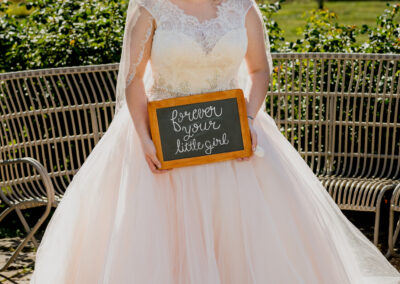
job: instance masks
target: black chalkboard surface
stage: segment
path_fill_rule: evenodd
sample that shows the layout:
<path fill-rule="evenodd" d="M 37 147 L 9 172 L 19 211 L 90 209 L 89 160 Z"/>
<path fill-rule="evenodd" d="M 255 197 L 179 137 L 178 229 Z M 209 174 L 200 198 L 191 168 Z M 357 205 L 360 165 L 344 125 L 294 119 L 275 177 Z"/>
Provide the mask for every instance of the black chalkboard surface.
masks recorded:
<path fill-rule="evenodd" d="M 155 145 L 162 169 L 207 163 L 243 157 L 251 155 L 251 143 L 244 96 L 241 88 L 222 91 L 193 95 L 149 102 L 148 107 L 152 138 Z"/>

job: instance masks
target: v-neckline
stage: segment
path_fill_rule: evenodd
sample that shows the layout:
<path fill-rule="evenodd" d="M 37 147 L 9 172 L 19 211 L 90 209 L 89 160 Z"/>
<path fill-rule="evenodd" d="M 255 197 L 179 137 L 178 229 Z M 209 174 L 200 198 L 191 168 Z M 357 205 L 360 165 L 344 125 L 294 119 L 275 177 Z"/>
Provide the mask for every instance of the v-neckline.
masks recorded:
<path fill-rule="evenodd" d="M 195 16 L 190 14 L 188 14 L 180 7 L 176 4 L 169 0 L 164 0 L 167 4 L 174 8 L 180 13 L 184 16 L 190 18 L 194 20 L 200 25 L 205 25 L 215 21 L 219 19 L 220 17 L 220 15 L 221 7 L 226 4 L 230 0 L 224 0 L 216 6 L 217 10 L 216 11 L 216 16 L 212 18 L 201 21 Z"/>

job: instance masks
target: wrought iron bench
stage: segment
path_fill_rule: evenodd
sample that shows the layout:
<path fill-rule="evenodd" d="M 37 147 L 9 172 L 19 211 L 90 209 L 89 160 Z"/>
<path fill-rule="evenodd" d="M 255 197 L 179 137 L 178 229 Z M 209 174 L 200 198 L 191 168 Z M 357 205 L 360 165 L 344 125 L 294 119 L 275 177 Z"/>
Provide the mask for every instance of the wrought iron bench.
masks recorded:
<path fill-rule="evenodd" d="M 319 176 L 341 209 L 369 211 L 376 212 L 376 221 L 374 242 L 378 241 L 380 203 L 384 192 L 393 188 L 399 181 L 399 128 L 397 107 L 399 103 L 399 76 L 395 70 L 400 56 L 390 55 L 319 53 L 273 53 L 273 57 L 276 68 L 266 102 L 266 109 L 276 120 L 283 132 Z M 57 206 L 73 176 L 109 126 L 114 114 L 115 88 L 119 64 L 50 69 L 0 74 L 0 119 L 2 126 L 0 130 L 0 197 L 8 207 L 0 216 L 0 221 L 15 209 L 28 235 L 0 271 L 5 271 L 29 240 L 37 247 L 34 234 L 49 214 L 51 207 Z M 45 205 L 45 212 L 31 230 L 20 210 Z M 350 69 L 351 79 L 341 77 L 343 65 Z M 379 64 L 378 75 L 369 71 L 369 65 Z M 365 108 L 360 109 L 357 105 L 368 106 L 372 115 L 366 115 Z M 387 112 L 392 108 L 396 109 L 396 114 Z M 387 107 L 383 108 L 382 102 L 387 100 Z M 386 80 L 377 80 L 386 75 Z M 337 113 L 348 112 L 346 116 Z"/>
<path fill-rule="evenodd" d="M 28 71 L 0 74 L 0 119 L 1 123 L 0 134 L 0 197 L 8 207 L 0 216 L 0 221 L 15 209 L 28 235 L 0 270 L 4 271 L 14 260 L 28 241 L 32 239 L 34 246 L 38 246 L 34 234 L 49 214 L 51 207 L 56 207 L 72 178 L 108 127 L 114 114 L 115 96 L 114 97 L 118 68 L 118 64 L 89 66 Z M 44 213 L 31 230 L 20 210 L 39 206 L 46 206 Z"/>
<path fill-rule="evenodd" d="M 400 213 L 400 183 L 395 189 L 393 192 L 392 197 L 390 203 L 389 227 L 388 248 L 389 246 L 388 251 L 386 255 L 388 258 L 392 255 L 400 256 L 398 255 L 400 254 L 394 252 L 394 244 L 395 244 L 399 234 L 400 230 L 400 218 L 398 218 L 396 226 L 394 231 L 395 213 Z"/>
<path fill-rule="evenodd" d="M 378 245 L 381 200 L 386 191 L 394 189 L 400 182 L 400 66 L 398 54 L 305 53 L 301 54 L 274 54 L 275 64 L 277 72 L 273 90 L 267 95 L 266 110 L 276 121 L 281 130 L 316 173 L 339 207 L 344 210 L 375 212 L 374 245 Z"/>

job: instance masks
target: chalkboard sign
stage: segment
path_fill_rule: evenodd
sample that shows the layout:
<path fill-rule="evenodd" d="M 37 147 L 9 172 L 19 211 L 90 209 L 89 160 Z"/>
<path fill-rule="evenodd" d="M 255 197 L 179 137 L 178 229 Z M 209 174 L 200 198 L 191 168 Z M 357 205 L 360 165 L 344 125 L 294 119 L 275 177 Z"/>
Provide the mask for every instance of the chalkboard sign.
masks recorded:
<path fill-rule="evenodd" d="M 252 154 L 250 133 L 248 124 L 245 100 L 242 89 L 232 89 L 223 91 L 192 95 L 148 102 L 148 108 L 151 133 L 157 152 L 157 156 L 161 163 L 161 169 L 172 168 L 220 161 L 250 156 Z"/>

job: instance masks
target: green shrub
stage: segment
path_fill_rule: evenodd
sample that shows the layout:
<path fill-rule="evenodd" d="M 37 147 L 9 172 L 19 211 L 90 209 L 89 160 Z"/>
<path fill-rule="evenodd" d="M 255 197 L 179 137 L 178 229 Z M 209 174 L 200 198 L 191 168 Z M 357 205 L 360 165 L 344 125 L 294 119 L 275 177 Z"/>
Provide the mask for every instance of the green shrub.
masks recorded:
<path fill-rule="evenodd" d="M 361 33 L 367 33 L 369 40 L 365 43 L 362 44 L 361 51 L 368 53 L 400 53 L 400 25 L 395 19 L 395 18 L 399 12 L 400 7 L 400 3 L 389 5 L 391 4 L 387 3 L 387 8 L 382 15 L 377 18 L 377 26 L 372 28 L 366 25 L 363 25 Z"/>
<path fill-rule="evenodd" d="M 28 16 L 17 16 L 7 13 L 10 6 L 15 7 L 16 3 L 9 1 L 0 2 L 0 72 L 4 72 L 52 67 L 88 65 L 119 62 L 128 0 L 117 0 L 104 2 L 99 0 L 82 1 L 70 0 L 61 1 L 53 0 L 30 0 L 17 4 L 28 12 Z M 400 4 L 387 4 L 387 9 L 377 19 L 377 25 L 373 27 L 365 25 L 361 27 L 336 23 L 337 15 L 327 9 L 321 10 L 313 9 L 307 19 L 307 23 L 296 42 L 285 42 L 284 34 L 277 22 L 272 19 L 273 15 L 281 9 L 281 4 L 286 0 L 279 0 L 271 4 L 259 4 L 269 35 L 272 52 L 353 52 L 400 53 L 400 24 L 394 19 L 399 11 Z M 357 43 L 356 38 L 358 34 L 368 34 L 368 40 L 363 43 Z"/>
<path fill-rule="evenodd" d="M 28 17 L 18 17 L 5 13 L 0 18 L 0 49 L 3 53 L 0 57 L 0 72 L 53 67 L 85 65 L 118 62 L 120 57 L 127 1 L 101 1 L 97 0 L 83 1 L 66 0 L 62 1 L 52 0 L 26 1 L 26 8 L 34 10 Z M 5 12 L 11 2 L 5 0 L 1 5 L 2 11 Z"/>

